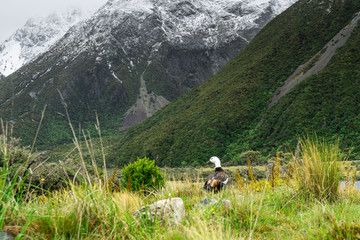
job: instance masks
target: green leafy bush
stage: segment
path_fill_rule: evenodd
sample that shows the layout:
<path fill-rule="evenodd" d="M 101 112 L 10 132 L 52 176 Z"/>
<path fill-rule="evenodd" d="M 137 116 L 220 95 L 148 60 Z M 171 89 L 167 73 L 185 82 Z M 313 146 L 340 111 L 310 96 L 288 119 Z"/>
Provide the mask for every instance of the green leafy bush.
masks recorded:
<path fill-rule="evenodd" d="M 122 187 L 127 189 L 131 191 L 146 191 L 159 188 L 164 186 L 164 175 L 156 165 L 155 167 L 155 161 L 145 157 L 142 159 L 137 157 L 137 161 L 128 165 L 123 168 L 122 173 L 122 181 L 121 183 Z"/>

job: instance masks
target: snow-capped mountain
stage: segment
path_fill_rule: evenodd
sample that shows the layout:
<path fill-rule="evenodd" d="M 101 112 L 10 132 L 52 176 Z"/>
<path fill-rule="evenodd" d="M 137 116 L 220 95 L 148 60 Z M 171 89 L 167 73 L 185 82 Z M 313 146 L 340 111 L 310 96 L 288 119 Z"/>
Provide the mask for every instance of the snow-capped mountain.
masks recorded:
<path fill-rule="evenodd" d="M 111 0 L 98 11 L 91 19 L 71 30 L 58 48 L 63 49 L 61 45 L 83 46 L 77 50 L 77 54 L 91 48 L 95 48 L 101 56 L 107 53 L 100 51 L 106 49 L 106 44 L 111 44 L 115 37 L 123 46 L 124 54 L 128 50 L 133 51 L 133 47 L 138 47 L 139 43 L 137 36 L 141 35 L 145 37 L 146 45 L 154 43 L 154 38 L 161 37 L 155 44 L 147 47 L 157 48 L 165 42 L 178 49 L 216 49 L 240 38 L 247 44 L 261 28 L 270 20 L 294 3 L 297 0 L 209 0 L 205 1 L 197 0 L 190 1 L 182 0 Z M 67 48 L 69 52 L 73 52 L 74 48 Z M 113 35 L 119 32 L 126 35 Z M 146 22 L 153 19 L 152 23 Z"/>
<path fill-rule="evenodd" d="M 111 128 L 117 126 L 125 129 L 140 122 L 168 103 L 206 80 L 240 52 L 263 26 L 297 0 L 133 0 L 110 0 L 88 19 L 75 25 L 47 51 L 9 77 L 5 78 L 5 82 L 13 81 L 14 90 L 7 92 L 0 87 L 0 104 L 4 110 L 10 107 L 11 99 L 18 99 L 22 109 L 28 109 L 28 113 L 39 110 L 45 103 L 49 106 L 47 112 L 51 111 L 58 117 L 63 108 L 60 102 L 58 90 L 66 102 L 72 117 L 81 122 L 85 122 L 93 118 L 95 110 L 110 126 L 104 126 Z M 21 120 L 30 115 L 21 112 Z M 2 116 L 7 115 L 0 110 Z"/>
<path fill-rule="evenodd" d="M 32 18 L 27 21 L 24 26 L 19 29 L 11 36 L 0 45 L 0 71 L 3 75 L 8 76 L 22 66 L 35 58 L 35 57 L 44 52 L 67 32 L 70 27 L 77 23 L 82 19 L 82 15 L 80 9 L 72 9 L 62 14 L 54 13 L 45 18 Z"/>

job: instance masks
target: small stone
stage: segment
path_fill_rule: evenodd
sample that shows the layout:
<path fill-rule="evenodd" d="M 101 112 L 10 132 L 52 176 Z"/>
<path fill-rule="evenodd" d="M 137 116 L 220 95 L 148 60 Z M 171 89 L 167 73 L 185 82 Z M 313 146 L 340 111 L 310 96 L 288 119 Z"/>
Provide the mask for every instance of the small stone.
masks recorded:
<path fill-rule="evenodd" d="M 219 203 L 220 202 L 212 198 L 208 197 L 205 198 L 199 201 L 199 203 L 195 205 L 195 208 L 203 208 L 208 206 L 212 206 L 215 205 Z M 231 208 L 231 202 L 229 200 L 223 199 L 224 200 L 220 200 L 220 201 L 225 208 Z"/>
<path fill-rule="evenodd" d="M 14 237 L 13 235 L 6 232 L 0 232 L 0 239 L 3 240 L 11 240 L 15 239 L 15 235 Z"/>
<path fill-rule="evenodd" d="M 225 208 L 231 208 L 231 201 L 229 200 L 223 199 L 225 200 L 221 200 L 222 203 Z"/>
<path fill-rule="evenodd" d="M 209 206 L 214 205 L 218 202 L 215 200 L 215 199 L 206 197 L 207 198 L 205 198 L 201 200 L 200 201 L 200 205 L 204 206 L 211 205 Z"/>

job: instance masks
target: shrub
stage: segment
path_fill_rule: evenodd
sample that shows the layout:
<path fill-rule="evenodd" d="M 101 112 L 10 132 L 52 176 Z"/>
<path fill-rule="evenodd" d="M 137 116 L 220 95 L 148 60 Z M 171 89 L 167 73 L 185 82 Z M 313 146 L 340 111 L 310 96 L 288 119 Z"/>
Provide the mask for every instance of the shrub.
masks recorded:
<path fill-rule="evenodd" d="M 266 178 L 266 174 L 265 171 L 260 170 L 256 168 L 252 168 L 252 172 L 255 180 L 265 179 Z M 249 175 L 249 170 L 248 168 L 244 168 L 244 169 L 237 170 L 241 177 L 246 179 L 251 180 L 250 173 Z M 235 178 L 236 174 L 235 174 L 233 178 Z"/>
<path fill-rule="evenodd" d="M 338 140 L 333 144 L 326 143 L 324 140 L 320 142 L 316 137 L 312 138 L 308 137 L 300 141 L 301 149 L 300 151 L 302 159 L 296 164 L 295 171 L 298 186 L 302 193 L 307 196 L 312 196 L 321 201 L 326 200 L 335 200 L 338 196 L 339 185 L 341 176 L 341 161 L 345 160 L 343 155 L 340 150 Z"/>
<path fill-rule="evenodd" d="M 85 174 L 79 159 L 66 158 L 65 162 L 57 163 L 52 162 L 47 163 L 48 156 L 46 152 L 30 153 L 30 146 L 20 146 L 20 139 L 9 137 L 4 134 L 0 135 L 0 136 L 0 193 L 1 191 L 1 181 L 7 181 L 13 185 L 12 187 L 16 193 L 26 193 L 31 190 L 32 193 L 43 192 L 43 190 L 51 191 L 67 187 L 70 182 L 75 181 L 77 182 Z M 86 166 L 86 170 L 92 178 L 95 176 L 95 172 L 94 168 L 87 164 Z"/>
<path fill-rule="evenodd" d="M 263 160 L 261 153 L 257 151 L 249 150 L 250 151 L 242 152 L 242 153 L 237 155 L 231 160 L 230 164 L 233 165 L 247 165 L 247 160 L 248 158 L 253 166 L 257 165 L 261 165 L 267 162 L 265 161 L 267 160 Z"/>
<path fill-rule="evenodd" d="M 0 193 L 0 200 L 3 200 L 4 195 L 2 194 L 16 196 L 17 199 L 22 199 L 18 196 L 24 194 L 28 188 L 26 179 L 27 179 L 31 172 L 31 167 L 36 160 L 37 160 L 37 156 L 30 154 L 29 147 L 21 147 L 19 143 L 19 139 L 8 137 L 6 133 L 2 133 L 0 136 Z"/>
<path fill-rule="evenodd" d="M 278 157 L 281 165 L 285 165 L 289 163 L 293 157 L 293 154 L 291 153 L 281 151 L 277 151 L 276 154 L 276 155 L 271 156 L 268 160 L 267 159 L 268 163 L 274 163 L 278 161 L 277 159 Z"/>
<path fill-rule="evenodd" d="M 0 135 L 0 158 L 2 162 L 2 165 L 6 163 L 9 167 L 23 164 L 29 159 L 31 155 L 30 153 L 30 149 L 28 146 L 24 147 L 20 146 L 20 139 L 9 137 L 8 137 L 3 134 L 4 135 Z"/>
<path fill-rule="evenodd" d="M 139 191 L 141 190 L 146 192 L 152 190 L 157 189 L 164 186 L 164 175 L 156 165 L 155 167 L 155 161 L 147 159 L 146 157 L 142 159 L 138 158 L 137 157 L 137 161 L 128 165 L 123 168 L 122 173 L 122 179 L 121 183 L 122 187 L 127 189 L 131 191 Z"/>

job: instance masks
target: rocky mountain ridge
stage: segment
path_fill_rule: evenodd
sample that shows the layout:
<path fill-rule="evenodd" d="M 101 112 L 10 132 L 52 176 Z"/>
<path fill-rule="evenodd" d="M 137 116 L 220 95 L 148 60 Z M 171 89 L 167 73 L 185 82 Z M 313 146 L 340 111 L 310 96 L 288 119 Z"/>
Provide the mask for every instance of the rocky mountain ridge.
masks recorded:
<path fill-rule="evenodd" d="M 360 36 L 359 20 L 360 2 L 351 0 L 339 1 L 326 0 L 318 1 L 300 0 L 265 26 L 238 56 L 233 59 L 215 75 L 137 126 L 131 128 L 123 135 L 114 136 L 108 160 L 120 166 L 137 157 L 146 156 L 155 160 L 158 165 L 165 166 L 202 166 L 209 157 L 215 155 L 226 161 L 243 163 L 241 154 L 248 151 L 258 151 L 265 156 L 270 156 L 278 151 L 295 151 L 299 138 L 316 133 L 319 139 L 325 138 L 330 141 L 340 140 L 340 147 L 354 159 L 359 159 L 360 149 L 358 144 L 360 128 L 359 80 Z"/>
<path fill-rule="evenodd" d="M 102 119 L 104 129 L 125 129 L 142 121 L 153 114 L 157 110 L 206 80 L 215 73 L 247 45 L 259 30 L 269 21 L 292 4 L 296 0 L 267 0 L 245 1 L 225 0 L 190 1 L 182 0 L 171 1 L 161 0 L 111 0 L 96 12 L 92 17 L 74 26 L 46 52 L 3 81 L 0 90 L 0 104 L 2 108 L 1 114 L 9 120 L 28 126 L 34 125 L 43 105 L 47 103 L 50 119 L 44 121 L 45 129 L 51 133 L 44 134 L 44 142 L 60 142 L 67 138 L 62 132 L 52 133 L 51 127 L 57 124 L 63 126 L 56 129 L 62 129 L 67 125 L 61 113 L 63 109 L 58 92 L 63 96 L 71 116 L 77 123 L 92 122 L 96 111 Z M 139 106 L 138 100 L 143 103 L 147 102 L 147 105 Z M 141 94 L 145 88 L 147 94 Z"/>

